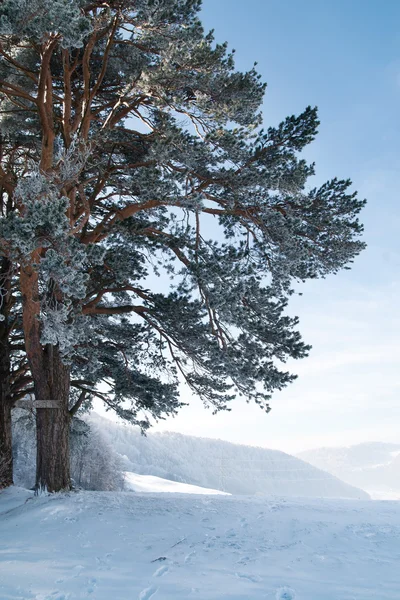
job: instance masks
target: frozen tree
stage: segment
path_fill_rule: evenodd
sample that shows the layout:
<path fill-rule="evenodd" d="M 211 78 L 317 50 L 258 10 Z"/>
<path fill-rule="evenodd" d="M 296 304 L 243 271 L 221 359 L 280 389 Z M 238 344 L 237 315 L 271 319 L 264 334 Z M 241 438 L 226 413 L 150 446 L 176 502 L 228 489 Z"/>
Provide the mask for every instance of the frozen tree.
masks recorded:
<path fill-rule="evenodd" d="M 94 422 L 75 417 L 71 421 L 71 459 L 70 463 L 72 480 L 77 487 L 91 490 L 110 491 L 123 489 L 124 481 L 121 459 L 110 444 L 101 428 Z M 16 484 L 30 489 L 34 484 L 36 456 L 36 445 L 35 416 L 33 411 L 17 408 L 13 412 L 13 439 L 14 479 Z"/>
<path fill-rule="evenodd" d="M 15 485 L 28 488 L 32 488 L 35 482 L 36 450 L 36 439 L 35 418 L 34 411 L 16 408 L 12 412 L 12 443 L 14 470 L 13 476 Z"/>
<path fill-rule="evenodd" d="M 11 433 L 11 410 L 12 406 L 11 397 L 11 365 L 8 322 L 9 274 L 9 263 L 6 257 L 1 257 L 0 260 L 0 489 L 12 484 L 12 466 Z"/>
<path fill-rule="evenodd" d="M 11 412 L 17 401 L 25 396 L 31 383 L 28 364 L 24 350 L 23 337 L 20 320 L 21 316 L 21 308 L 20 299 L 16 290 L 17 284 L 16 275 L 13 271 L 13 265 L 7 257 L 0 255 L 0 489 L 12 484 L 13 480 L 12 439 Z"/>
<path fill-rule="evenodd" d="M 236 71 L 226 44 L 215 44 L 212 33 L 205 33 L 198 18 L 199 0 L 123 0 L 104 2 L 77 0 L 4 0 L 0 6 L 0 92 L 3 135 L 22 149 L 19 176 L 1 164 L 0 184 L 8 185 L 15 209 L 0 220 L 0 245 L 3 256 L 19 264 L 25 346 L 37 400 L 38 486 L 55 491 L 69 486 L 68 436 L 71 386 L 79 391 L 78 403 L 96 393 L 124 416 L 146 427 L 143 409 L 155 417 L 174 413 L 180 406 L 176 385 L 180 377 L 214 411 L 229 408 L 229 401 L 239 393 L 269 411 L 270 394 L 295 378 L 279 365 L 289 357 L 302 358 L 308 350 L 295 328 L 298 322 L 284 313 L 295 281 L 324 276 L 347 266 L 363 247 L 358 215 L 364 203 L 349 188 L 351 182 L 334 179 L 313 190 L 306 183 L 315 170 L 298 155 L 317 133 L 317 110 L 311 107 L 276 126 L 262 129 L 260 109 L 265 87 L 254 68 L 244 74 Z M 154 275 L 167 273 L 171 286 L 160 287 Z M 99 393 L 99 380 L 108 384 L 112 394 Z"/>
<path fill-rule="evenodd" d="M 99 427 L 93 422 L 88 423 L 81 419 L 74 419 L 73 424 L 71 442 L 71 474 L 75 485 L 84 489 L 93 490 L 109 491 L 122 490 L 124 486 L 124 478 L 122 470 L 122 463 L 120 458 L 107 440 Z"/>

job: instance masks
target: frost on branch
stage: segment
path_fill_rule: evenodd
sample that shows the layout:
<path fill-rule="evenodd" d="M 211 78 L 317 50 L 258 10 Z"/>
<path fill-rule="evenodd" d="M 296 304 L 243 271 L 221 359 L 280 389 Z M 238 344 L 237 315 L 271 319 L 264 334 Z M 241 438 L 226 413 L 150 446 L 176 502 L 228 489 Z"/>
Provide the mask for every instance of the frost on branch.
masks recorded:
<path fill-rule="evenodd" d="M 4 0 L 0 7 L 0 34 L 18 36 L 33 39 L 39 43 L 45 41 L 51 32 L 60 35 L 62 48 L 77 48 L 83 46 L 84 40 L 91 30 L 90 21 L 81 12 L 80 2 L 73 0 Z"/>
<path fill-rule="evenodd" d="M 38 271 L 41 297 L 42 344 L 59 345 L 63 355 L 67 356 L 76 344 L 84 338 L 85 327 L 76 325 L 76 301 L 85 298 L 89 276 L 87 270 L 89 265 L 102 263 L 104 253 L 102 248 L 79 243 L 78 239 L 70 235 L 70 225 L 67 215 L 70 199 L 60 194 L 60 186 L 44 175 L 33 165 L 30 173 L 20 179 L 15 191 L 16 200 L 25 207 L 21 213 L 14 212 L 0 224 L 2 238 L 6 239 L 16 260 L 24 264 L 36 250 L 41 249 L 34 267 Z M 68 156 L 63 158 L 64 172 L 68 178 L 74 172 L 73 165 L 81 165 L 85 158 L 68 160 Z"/>

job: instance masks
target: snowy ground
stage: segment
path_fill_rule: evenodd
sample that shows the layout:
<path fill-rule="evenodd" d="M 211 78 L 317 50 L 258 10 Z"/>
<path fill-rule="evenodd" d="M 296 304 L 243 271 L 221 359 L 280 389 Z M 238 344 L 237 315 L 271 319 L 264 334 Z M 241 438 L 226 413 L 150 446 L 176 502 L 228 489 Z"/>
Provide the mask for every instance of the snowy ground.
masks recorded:
<path fill-rule="evenodd" d="M 96 600 L 205 600 L 233 599 L 239 600 L 400 600 L 400 503 L 375 501 L 305 500 L 188 495 L 85 492 L 34 498 L 26 490 L 11 489 L 0 493 L 0 600 L 70 600 L 88 598 Z"/>
<path fill-rule="evenodd" d="M 124 473 L 125 477 L 125 488 L 129 490 L 137 492 L 156 493 L 178 493 L 204 495 L 230 495 L 225 492 L 184 483 L 177 482 L 154 476 L 146 475 L 142 475 L 128 471 Z"/>
<path fill-rule="evenodd" d="M 369 490 L 369 489 L 365 491 L 367 491 L 372 499 L 377 500 L 400 500 L 400 492 L 398 491 L 393 491 L 375 490 L 373 489 Z"/>

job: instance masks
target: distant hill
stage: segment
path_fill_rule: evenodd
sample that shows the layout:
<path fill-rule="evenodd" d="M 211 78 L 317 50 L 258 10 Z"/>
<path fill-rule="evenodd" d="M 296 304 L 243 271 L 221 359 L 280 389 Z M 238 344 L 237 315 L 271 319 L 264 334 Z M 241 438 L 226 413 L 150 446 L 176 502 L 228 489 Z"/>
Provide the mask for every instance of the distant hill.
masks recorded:
<path fill-rule="evenodd" d="M 376 496 L 381 492 L 387 492 L 393 498 L 393 493 L 400 498 L 400 444 L 373 442 L 364 443 L 348 447 L 340 447 L 334 448 L 324 447 L 302 452 L 297 457 L 308 462 L 315 467 L 323 469 L 338 477 L 344 481 L 360 487 Z"/>
<path fill-rule="evenodd" d="M 139 430 L 129 425 L 117 424 L 92 413 L 88 420 L 96 423 L 111 446 L 122 458 L 124 470 L 144 475 L 152 475 L 170 480 L 228 492 L 234 494 L 254 495 L 259 494 L 299 497 L 316 497 L 369 498 L 365 492 L 345 483 L 328 473 L 316 468 L 297 458 L 279 451 L 234 444 L 219 440 L 187 436 L 176 433 L 149 433 L 147 437 L 142 436 Z"/>

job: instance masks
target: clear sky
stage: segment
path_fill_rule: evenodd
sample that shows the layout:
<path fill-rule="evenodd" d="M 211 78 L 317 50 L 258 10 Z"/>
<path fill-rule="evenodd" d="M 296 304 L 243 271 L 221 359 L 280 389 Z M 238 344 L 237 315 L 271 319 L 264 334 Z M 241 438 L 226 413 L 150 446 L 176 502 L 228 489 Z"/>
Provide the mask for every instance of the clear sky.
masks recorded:
<path fill-rule="evenodd" d="M 400 441 L 400 214 L 399 205 L 400 183 L 400 3 L 396 0 L 245 0 L 204 0 L 202 17 L 206 29 L 214 28 L 217 42 L 228 41 L 230 48 L 235 48 L 237 68 L 250 69 L 255 60 L 268 86 L 264 106 L 265 126 L 276 124 L 290 114 L 299 113 L 309 104 L 318 106 L 321 123 L 319 136 L 306 153 L 306 158 L 317 161 L 317 184 L 331 177 L 351 178 L 360 195 L 369 199 L 362 216 L 368 249 L 357 259 L 350 271 L 302 286 L 303 295 L 292 299 L 289 312 L 300 317 L 300 329 L 306 342 L 313 345 L 310 357 L 290 365 L 300 378 L 286 390 L 275 394 L 271 403 L 272 410 L 267 416 L 257 407 L 237 402 L 230 413 L 214 416 L 194 400 L 174 419 L 169 419 L 155 428 L 269 447 L 294 452 L 323 445 L 346 445 L 363 441 Z"/>

